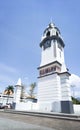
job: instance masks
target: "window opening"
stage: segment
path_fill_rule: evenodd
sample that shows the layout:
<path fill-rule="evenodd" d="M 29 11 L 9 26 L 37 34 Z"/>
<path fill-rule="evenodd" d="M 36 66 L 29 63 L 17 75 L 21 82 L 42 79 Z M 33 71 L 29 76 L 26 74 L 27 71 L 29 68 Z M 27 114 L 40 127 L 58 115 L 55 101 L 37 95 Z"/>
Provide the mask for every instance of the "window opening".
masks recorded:
<path fill-rule="evenodd" d="M 48 31 L 46 35 L 46 36 L 50 36 L 50 31 Z"/>

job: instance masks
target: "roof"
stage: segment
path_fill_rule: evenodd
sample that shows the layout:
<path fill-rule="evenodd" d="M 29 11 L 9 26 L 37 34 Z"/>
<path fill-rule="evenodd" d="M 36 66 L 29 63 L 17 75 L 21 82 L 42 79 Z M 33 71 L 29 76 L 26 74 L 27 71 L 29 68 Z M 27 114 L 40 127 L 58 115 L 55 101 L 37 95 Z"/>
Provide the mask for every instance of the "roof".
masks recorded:
<path fill-rule="evenodd" d="M 19 78 L 16 85 L 21 86 L 22 85 L 21 80 L 21 78 Z"/>

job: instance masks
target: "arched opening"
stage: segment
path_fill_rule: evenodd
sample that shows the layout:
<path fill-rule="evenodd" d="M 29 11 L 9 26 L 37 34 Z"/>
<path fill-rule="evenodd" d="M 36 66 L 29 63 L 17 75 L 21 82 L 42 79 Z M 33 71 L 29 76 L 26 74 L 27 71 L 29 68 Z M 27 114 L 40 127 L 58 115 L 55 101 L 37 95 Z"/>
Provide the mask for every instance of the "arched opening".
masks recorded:
<path fill-rule="evenodd" d="M 46 36 L 50 36 L 50 31 L 48 31 L 46 35 Z"/>
<path fill-rule="evenodd" d="M 58 32 L 56 32 L 56 36 L 58 36 Z"/>

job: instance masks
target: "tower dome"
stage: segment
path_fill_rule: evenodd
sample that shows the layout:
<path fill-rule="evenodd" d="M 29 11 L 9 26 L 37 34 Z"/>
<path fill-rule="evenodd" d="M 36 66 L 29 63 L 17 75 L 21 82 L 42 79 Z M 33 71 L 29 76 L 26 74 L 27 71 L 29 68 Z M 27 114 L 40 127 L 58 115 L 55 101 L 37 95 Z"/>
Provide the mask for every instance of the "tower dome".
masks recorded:
<path fill-rule="evenodd" d="M 60 29 L 59 31 L 58 27 L 56 27 L 54 23 L 50 22 L 52 23 L 49 23 L 49 24 L 44 31 L 42 36 L 41 39 L 40 47 L 42 47 L 42 46 L 45 40 L 46 41 L 47 39 L 51 40 L 49 39 L 55 39 L 59 41 L 60 41 L 61 44 L 64 48 L 65 45 L 61 36 Z"/>
<path fill-rule="evenodd" d="M 44 29 L 43 35 L 41 41 L 45 38 L 51 36 L 56 36 L 56 35 L 60 37 L 60 30 L 56 27 L 54 23 L 49 23 L 49 24 L 45 30 Z"/>

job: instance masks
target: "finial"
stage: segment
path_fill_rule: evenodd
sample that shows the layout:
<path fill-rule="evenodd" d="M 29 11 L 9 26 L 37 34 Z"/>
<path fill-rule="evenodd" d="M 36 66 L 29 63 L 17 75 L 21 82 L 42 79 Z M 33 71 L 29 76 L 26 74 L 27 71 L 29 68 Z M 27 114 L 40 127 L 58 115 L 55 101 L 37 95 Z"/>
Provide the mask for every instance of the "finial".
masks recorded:
<path fill-rule="evenodd" d="M 51 16 L 50 23 L 52 23 L 52 18 Z"/>
<path fill-rule="evenodd" d="M 52 17 L 51 17 L 49 26 L 52 27 L 56 26 L 55 25 L 53 22 Z"/>

